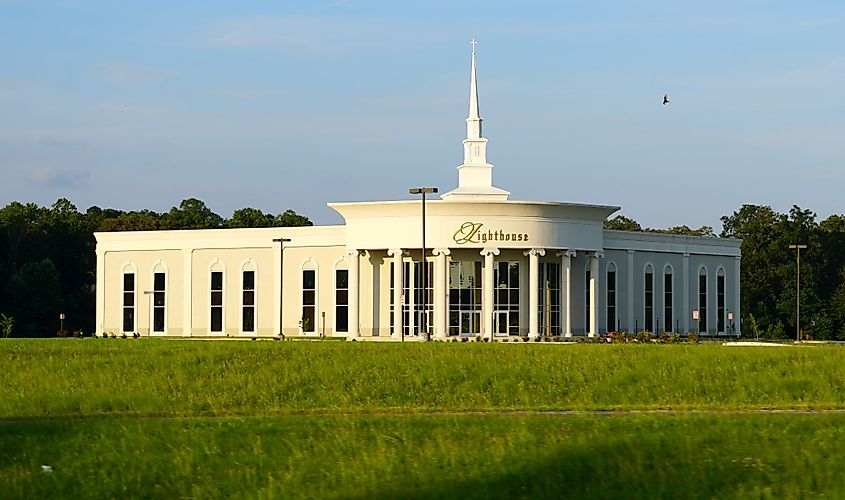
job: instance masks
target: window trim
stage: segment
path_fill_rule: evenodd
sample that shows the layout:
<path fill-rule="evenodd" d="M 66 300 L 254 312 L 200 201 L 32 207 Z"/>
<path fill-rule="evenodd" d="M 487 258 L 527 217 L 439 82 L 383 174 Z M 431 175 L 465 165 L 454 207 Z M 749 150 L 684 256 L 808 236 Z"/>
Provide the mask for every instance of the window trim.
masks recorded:
<path fill-rule="evenodd" d="M 707 315 L 709 312 L 709 306 L 708 308 L 710 297 L 709 288 L 710 284 L 709 279 L 709 272 L 706 265 L 701 264 L 698 269 L 698 277 L 696 287 L 696 302 L 698 306 L 699 316 L 698 324 L 695 326 L 700 336 L 702 334 L 701 323 L 703 320 L 704 324 L 704 334 L 707 334 L 709 325 Z M 701 291 L 700 280 L 702 276 L 705 278 L 705 287 L 704 294 L 705 298 L 704 309 L 704 314 L 702 314 Z"/>
<path fill-rule="evenodd" d="M 647 262 L 644 266 L 642 271 L 643 283 L 642 305 L 643 305 L 643 331 L 647 331 L 654 335 L 658 335 L 657 331 L 656 314 L 656 293 L 654 275 L 655 277 L 654 267 L 651 262 Z M 647 274 L 651 273 L 651 318 L 648 319 L 647 311 L 648 307 L 646 297 L 647 292 L 646 289 Z M 649 319 L 651 323 L 651 329 L 648 328 Z"/>
<path fill-rule="evenodd" d="M 606 331 L 613 331 L 615 332 L 619 330 L 619 291 L 619 276 L 618 267 L 613 260 L 612 260 L 607 263 L 605 270 L 605 323 Z M 614 284 L 613 288 L 614 302 L 613 306 L 614 310 L 613 318 L 609 318 L 610 306 L 610 302 L 609 300 L 611 289 L 609 285 L 609 276 L 612 271 L 614 278 Z M 614 329 L 606 329 L 612 322 Z"/>
<path fill-rule="evenodd" d="M 309 257 L 301 262 L 298 280 L 299 280 L 299 311 L 298 328 L 301 335 L 318 335 L 320 331 L 319 325 L 320 315 L 320 303 L 319 290 L 320 276 L 319 267 L 317 261 Z M 314 271 L 314 324 L 312 330 L 304 330 L 304 324 L 303 310 L 305 306 L 303 302 L 304 283 L 303 276 L 305 270 Z"/>
<path fill-rule="evenodd" d="M 675 275 L 673 266 L 668 262 L 663 269 L 662 306 L 664 318 L 664 331 L 675 333 L 676 302 L 675 291 Z M 669 291 L 671 298 L 671 318 L 667 318 L 667 314 L 666 298 L 667 294 L 666 289 L 666 281 L 667 273 L 670 278 L 671 291 Z M 666 330 L 666 325 L 670 325 L 670 329 Z"/>
<path fill-rule="evenodd" d="M 226 298 L 227 274 L 225 264 L 219 258 L 212 262 L 208 269 L 207 274 L 208 283 L 207 290 L 207 307 L 208 321 L 207 334 L 210 336 L 226 334 Z M 212 306 L 211 302 L 212 286 L 212 272 L 222 272 L 221 295 L 221 331 L 212 331 Z"/>
<path fill-rule="evenodd" d="M 169 297 L 169 270 L 163 260 L 159 260 L 152 268 L 151 277 L 151 282 L 150 290 L 153 295 L 148 301 L 150 305 L 149 309 L 149 335 L 154 336 L 167 336 L 169 309 L 168 305 Z M 155 276 L 158 272 L 164 274 L 164 304 L 163 308 L 164 312 L 163 331 L 155 331 L 154 327 L 155 299 Z"/>
<path fill-rule="evenodd" d="M 334 288 L 333 301 L 332 331 L 335 333 L 343 333 L 348 335 L 350 330 L 349 318 L 350 302 L 350 274 L 348 266 L 345 266 L 343 259 L 335 264 L 333 280 Z M 347 289 L 346 287 L 347 297 L 346 304 L 338 304 L 337 298 L 338 286 L 338 271 L 346 271 L 347 275 Z M 338 307 L 346 307 L 347 313 L 347 321 L 346 330 L 342 331 L 338 329 Z"/>
<path fill-rule="evenodd" d="M 119 284 L 120 294 L 120 328 L 121 333 L 136 333 L 138 329 L 138 276 L 137 269 L 133 262 L 131 261 L 124 265 L 120 274 L 120 280 Z M 126 306 L 124 305 L 125 279 L 126 274 L 133 274 L 133 303 L 132 307 L 133 317 L 133 327 L 132 332 L 125 330 L 124 317 Z"/>
<path fill-rule="evenodd" d="M 255 336 L 258 331 L 258 313 L 259 309 L 258 304 L 259 290 L 259 272 L 257 264 L 250 258 L 242 263 L 240 270 L 240 279 L 239 310 L 240 314 L 239 329 L 239 334 L 243 336 Z M 246 306 L 243 299 L 244 290 L 243 274 L 248 271 L 252 271 L 254 276 L 253 289 L 253 305 L 251 306 L 253 310 L 253 331 L 244 331 L 243 313 Z"/>

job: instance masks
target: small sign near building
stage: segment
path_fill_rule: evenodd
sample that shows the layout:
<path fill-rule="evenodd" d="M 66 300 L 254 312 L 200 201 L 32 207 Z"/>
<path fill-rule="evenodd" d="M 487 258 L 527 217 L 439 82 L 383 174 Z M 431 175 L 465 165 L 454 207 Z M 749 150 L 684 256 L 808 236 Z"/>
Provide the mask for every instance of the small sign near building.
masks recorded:
<path fill-rule="evenodd" d="M 692 319 L 695 320 L 699 320 L 699 310 L 695 309 L 692 312 Z"/>

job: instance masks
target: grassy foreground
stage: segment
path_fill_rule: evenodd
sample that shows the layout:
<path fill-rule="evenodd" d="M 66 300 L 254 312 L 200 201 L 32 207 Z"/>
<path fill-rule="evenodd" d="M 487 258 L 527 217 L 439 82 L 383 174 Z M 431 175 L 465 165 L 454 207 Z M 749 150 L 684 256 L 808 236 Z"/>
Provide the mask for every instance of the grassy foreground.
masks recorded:
<path fill-rule="evenodd" d="M 290 342 L 200 342 L 156 340 L 23 340 L 0 343 L 0 417 L 115 414 L 226 415 L 287 414 L 306 412 L 339 413 L 464 410 L 731 409 L 766 408 L 845 408 L 845 348 L 834 346 L 771 348 L 726 348 L 716 345 L 671 345 L 667 346 L 449 343 L 401 344 Z"/>
<path fill-rule="evenodd" d="M 260 342 L 210 342 L 65 339 L 0 341 L 0 498 L 212 497 L 482 498 L 691 498 L 844 496 L 845 413 L 797 414 L 752 413 L 756 409 L 845 409 L 845 349 L 838 346 L 731 349 L 713 345 L 693 346 L 466 344 L 403 344 Z M 535 410 L 631 410 L 672 409 L 680 414 L 563 415 L 531 413 Z"/>
<path fill-rule="evenodd" d="M 562 417 L 532 416 L 445 417 L 399 416 L 368 417 L 271 417 L 176 419 L 122 418 L 0 423 L 0 489 L 4 498 L 240 497 L 245 498 L 719 498 L 750 497 L 790 498 L 823 495 L 836 499 L 845 489 L 841 465 L 845 460 L 845 415 L 644 416 Z M 51 464 L 53 472 L 41 472 L 41 464 Z"/>

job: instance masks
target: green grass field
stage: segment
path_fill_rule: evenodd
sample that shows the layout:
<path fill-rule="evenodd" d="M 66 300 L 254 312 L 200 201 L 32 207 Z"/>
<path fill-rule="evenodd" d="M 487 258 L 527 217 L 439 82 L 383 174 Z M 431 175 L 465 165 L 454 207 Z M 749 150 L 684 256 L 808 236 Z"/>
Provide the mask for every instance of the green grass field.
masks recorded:
<path fill-rule="evenodd" d="M 359 497 L 605 498 L 609 496 L 690 498 L 836 496 L 845 495 L 844 455 L 845 403 L 845 349 L 838 346 L 771 348 L 725 348 L 715 345 L 430 344 L 392 344 L 313 342 L 215 342 L 65 339 L 0 341 L 0 493 L 3 498 L 72 497 Z"/>

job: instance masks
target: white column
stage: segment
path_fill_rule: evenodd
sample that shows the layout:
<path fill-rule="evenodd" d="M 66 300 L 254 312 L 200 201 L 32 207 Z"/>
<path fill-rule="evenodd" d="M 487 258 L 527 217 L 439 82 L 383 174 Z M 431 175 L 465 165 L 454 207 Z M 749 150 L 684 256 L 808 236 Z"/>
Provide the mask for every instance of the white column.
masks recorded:
<path fill-rule="evenodd" d="M 682 295 L 683 299 L 683 309 L 681 313 L 683 320 L 682 326 L 684 334 L 688 333 L 690 329 L 691 310 L 690 305 L 690 294 L 689 271 L 689 253 L 685 252 L 683 255 L 683 291 Z"/>
<path fill-rule="evenodd" d="M 598 306 L 598 291 L 599 259 L 603 254 L 597 251 L 590 256 L 591 261 L 590 262 L 590 308 L 591 316 L 589 319 L 590 337 L 595 337 L 598 333 L 598 319 L 599 315 Z"/>
<path fill-rule="evenodd" d="M 538 297 L 539 289 L 539 257 L 545 255 L 545 250 L 535 248 L 523 253 L 529 257 L 529 329 L 528 336 L 534 338 L 539 336 L 538 320 L 539 314 L 539 302 Z"/>
<path fill-rule="evenodd" d="M 436 256 L 435 271 L 435 280 L 433 293 L 434 297 L 434 319 L 435 337 L 439 339 L 445 339 L 448 335 L 447 329 L 448 291 L 448 268 L 447 257 L 450 253 L 449 248 L 435 248 L 432 253 Z"/>
<path fill-rule="evenodd" d="M 734 318 L 734 324 L 736 329 L 734 333 L 737 335 L 741 335 L 741 292 L 740 288 L 741 272 L 741 257 L 737 256 L 735 259 L 735 281 Z"/>
<path fill-rule="evenodd" d="M 636 334 L 635 322 L 634 299 L 634 250 L 628 249 L 627 270 L 627 310 L 627 323 L 626 330 L 635 334 Z"/>
<path fill-rule="evenodd" d="M 393 277 L 394 275 L 393 285 L 394 289 L 393 294 L 393 300 L 394 306 L 393 317 L 394 331 L 392 335 L 394 338 L 401 339 L 403 334 L 402 309 L 403 277 L 402 254 L 402 249 L 389 249 L 388 254 L 393 257 Z"/>
<path fill-rule="evenodd" d="M 96 318 L 95 331 L 96 336 L 101 337 L 104 335 L 105 294 L 105 284 L 106 280 L 105 273 L 105 251 L 96 250 L 96 256 L 97 260 L 96 267 Z"/>
<path fill-rule="evenodd" d="M 494 256 L 500 253 L 499 248 L 485 248 L 479 253 L 485 258 L 484 265 L 483 290 L 482 301 L 482 312 L 483 318 L 482 323 L 484 327 L 482 332 L 482 336 L 490 337 L 493 332 L 494 293 L 494 288 L 493 269 L 495 264 L 494 260 Z"/>
<path fill-rule="evenodd" d="M 346 251 L 349 259 L 348 294 L 348 329 L 347 340 L 357 339 L 360 335 L 359 328 L 360 324 L 359 317 L 359 266 L 360 268 L 359 251 L 356 249 Z"/>
<path fill-rule="evenodd" d="M 565 337 L 572 337 L 572 313 L 571 272 L 571 259 L 577 256 L 577 251 L 569 250 L 564 253 L 562 257 L 563 271 L 563 280 L 564 282 L 562 290 L 563 295 L 564 295 L 562 307 L 564 309 L 565 321 L 563 324 Z"/>
<path fill-rule="evenodd" d="M 184 286 L 183 299 L 183 320 L 182 337 L 188 337 L 192 336 L 192 323 L 193 325 L 192 315 L 192 249 L 183 249 L 183 279 Z"/>

